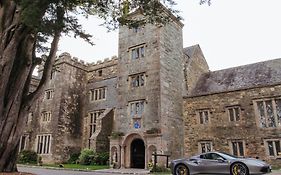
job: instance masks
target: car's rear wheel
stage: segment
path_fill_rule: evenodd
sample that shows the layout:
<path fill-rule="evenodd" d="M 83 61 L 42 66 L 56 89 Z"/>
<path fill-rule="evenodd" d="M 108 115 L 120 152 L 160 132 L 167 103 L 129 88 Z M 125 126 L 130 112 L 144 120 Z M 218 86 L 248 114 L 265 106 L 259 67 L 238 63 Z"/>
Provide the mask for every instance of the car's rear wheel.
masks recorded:
<path fill-rule="evenodd" d="M 249 175 L 249 171 L 247 166 L 245 164 L 238 162 L 234 163 L 231 167 L 230 172 L 231 175 Z"/>
<path fill-rule="evenodd" d="M 189 175 L 190 173 L 189 174 L 189 169 L 184 165 L 182 164 L 180 164 L 176 166 L 175 170 L 174 175 Z"/>

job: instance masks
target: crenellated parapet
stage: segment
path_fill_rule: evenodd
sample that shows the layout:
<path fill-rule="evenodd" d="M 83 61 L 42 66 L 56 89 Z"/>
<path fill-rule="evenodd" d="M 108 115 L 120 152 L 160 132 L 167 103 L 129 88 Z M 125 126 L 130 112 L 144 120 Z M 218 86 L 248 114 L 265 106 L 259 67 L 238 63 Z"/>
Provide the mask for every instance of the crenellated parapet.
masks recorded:
<path fill-rule="evenodd" d="M 67 64 L 71 66 L 85 71 L 88 72 L 88 65 L 90 65 L 82 60 L 80 60 L 76 57 L 72 57 L 69 53 L 65 52 L 57 56 L 54 65 L 55 67 L 60 65 L 63 64 Z M 43 62 L 44 63 L 40 65 L 38 69 L 39 75 L 40 78 L 40 72 L 42 72 L 44 67 L 43 68 L 46 58 L 46 56 L 44 55 L 42 56 Z"/>
<path fill-rule="evenodd" d="M 80 60 L 76 57 L 72 57 L 69 53 L 65 52 L 61 54 L 56 58 L 55 66 L 61 64 L 66 63 L 64 64 L 69 64 L 69 65 L 83 70 L 88 71 L 88 63 L 87 63 L 82 60 Z"/>
<path fill-rule="evenodd" d="M 96 63 L 92 63 L 88 65 L 88 74 L 87 78 L 89 82 L 92 82 L 99 81 L 112 78 L 117 76 L 117 69 L 118 61 L 118 57 L 114 56 L 113 57 L 104 59 L 103 61 L 97 61 Z"/>
<path fill-rule="evenodd" d="M 118 64 L 118 58 L 117 56 L 113 56 L 110 58 L 106 58 L 103 60 L 99 60 L 99 61 L 88 64 L 89 70 L 89 72 L 94 71 L 100 69 L 102 69 L 108 67 L 114 66 Z"/>

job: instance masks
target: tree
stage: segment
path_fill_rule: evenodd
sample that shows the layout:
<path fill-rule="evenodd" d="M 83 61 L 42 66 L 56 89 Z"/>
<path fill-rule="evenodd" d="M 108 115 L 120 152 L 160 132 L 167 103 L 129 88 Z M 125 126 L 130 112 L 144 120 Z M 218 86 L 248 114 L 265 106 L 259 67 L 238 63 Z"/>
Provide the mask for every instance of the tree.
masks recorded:
<path fill-rule="evenodd" d="M 199 4 L 200 2 L 200 5 L 207 4 L 210 6 L 211 4 L 211 0 L 200 0 Z"/>
<path fill-rule="evenodd" d="M 120 25 L 127 25 L 130 27 L 147 23 L 163 23 L 167 21 L 169 17 L 162 15 L 165 7 L 173 12 L 177 12 L 171 8 L 174 4 L 174 0 L 162 0 L 166 7 L 162 6 L 158 0 L 58 0 L 0 0 L 0 172 L 6 172 L 17 171 L 16 164 L 17 146 L 25 125 L 26 116 L 31 106 L 43 92 L 46 83 L 50 76 L 55 59 L 59 40 L 62 34 L 72 34 L 76 37 L 80 37 L 92 45 L 91 35 L 84 32 L 77 19 L 77 15 L 82 15 L 87 18 L 90 15 L 96 15 L 105 20 L 104 25 L 111 30 L 116 28 Z M 43 74 L 37 89 L 33 92 L 29 93 L 29 87 L 34 69 L 39 63 L 44 64 Z M 127 15 L 133 9 L 140 9 L 145 17 L 141 19 L 132 19 Z M 40 52 L 46 53 L 46 59 L 42 59 L 36 56 Z M 46 43 L 51 40 L 50 48 L 46 47 Z"/>

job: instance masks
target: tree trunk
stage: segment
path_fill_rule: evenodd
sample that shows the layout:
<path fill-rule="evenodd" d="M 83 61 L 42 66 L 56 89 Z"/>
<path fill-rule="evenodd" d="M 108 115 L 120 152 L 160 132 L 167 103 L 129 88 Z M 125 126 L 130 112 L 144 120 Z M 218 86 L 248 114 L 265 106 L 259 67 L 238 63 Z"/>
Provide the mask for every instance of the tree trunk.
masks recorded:
<path fill-rule="evenodd" d="M 29 88 L 30 82 L 34 68 L 37 63 L 35 55 L 36 32 L 21 22 L 20 13 L 20 9 L 13 0 L 1 0 L 0 3 L 0 172 L 10 172 L 17 171 L 16 165 L 16 161 L 18 149 L 18 144 L 25 127 L 28 111 L 35 100 L 42 94 L 44 86 L 51 73 L 52 66 L 54 62 L 60 35 L 60 31 L 55 31 L 55 32 L 49 55 L 45 63 L 42 80 L 41 78 L 39 85 L 35 91 L 29 94 Z"/>

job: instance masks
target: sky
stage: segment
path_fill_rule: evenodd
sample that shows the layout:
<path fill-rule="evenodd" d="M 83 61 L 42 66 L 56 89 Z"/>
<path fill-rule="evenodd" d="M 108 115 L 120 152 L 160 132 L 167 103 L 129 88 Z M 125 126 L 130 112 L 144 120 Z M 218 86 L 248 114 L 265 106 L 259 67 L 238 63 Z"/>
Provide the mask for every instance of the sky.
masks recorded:
<path fill-rule="evenodd" d="M 183 29 L 183 47 L 191 46 L 195 44 L 199 44 L 208 63 L 211 71 L 213 71 L 272 59 L 281 58 L 281 9 L 281 0 L 212 0 L 211 6 L 205 5 L 199 5 L 199 0 L 175 0 L 178 4 L 175 8 L 181 11 L 180 15 L 184 18 L 183 22 L 185 25 Z M 100 25 L 102 21 L 94 17 L 80 21 L 87 32 L 93 35 L 94 46 L 89 45 L 81 39 L 65 37 L 61 39 L 58 53 L 67 52 L 73 56 L 90 63 L 117 55 L 118 55 L 118 31 L 108 32 L 106 28 Z"/>

